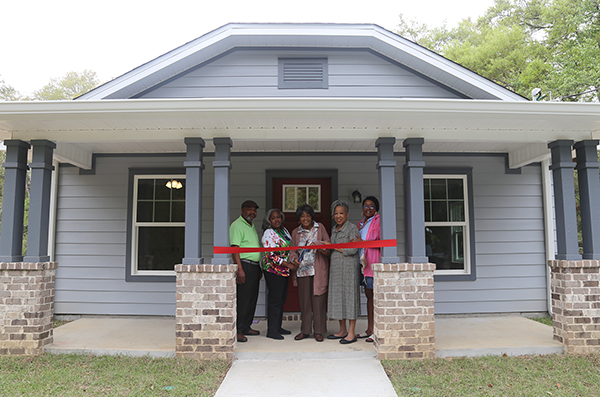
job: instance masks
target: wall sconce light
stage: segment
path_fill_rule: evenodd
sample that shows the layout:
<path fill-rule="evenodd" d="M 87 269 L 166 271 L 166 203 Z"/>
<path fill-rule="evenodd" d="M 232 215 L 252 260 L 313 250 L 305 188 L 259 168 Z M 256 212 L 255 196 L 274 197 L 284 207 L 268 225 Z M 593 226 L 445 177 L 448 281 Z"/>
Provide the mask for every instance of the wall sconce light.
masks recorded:
<path fill-rule="evenodd" d="M 175 180 L 170 180 L 166 183 L 166 187 L 170 189 L 181 189 L 183 186 L 181 182 L 174 179 Z"/>
<path fill-rule="evenodd" d="M 354 203 L 360 203 L 362 202 L 362 198 L 361 194 L 358 190 L 354 190 L 352 193 L 353 204 Z"/>

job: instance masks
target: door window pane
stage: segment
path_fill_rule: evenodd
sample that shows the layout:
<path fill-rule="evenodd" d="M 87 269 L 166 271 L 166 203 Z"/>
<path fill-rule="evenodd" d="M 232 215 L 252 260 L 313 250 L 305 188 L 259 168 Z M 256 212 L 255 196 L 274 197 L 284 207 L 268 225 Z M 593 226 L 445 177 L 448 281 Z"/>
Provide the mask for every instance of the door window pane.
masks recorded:
<path fill-rule="evenodd" d="M 321 211 L 321 185 L 283 185 L 283 212 L 294 212 L 300 205 L 309 204 L 313 208 L 316 213 Z"/>

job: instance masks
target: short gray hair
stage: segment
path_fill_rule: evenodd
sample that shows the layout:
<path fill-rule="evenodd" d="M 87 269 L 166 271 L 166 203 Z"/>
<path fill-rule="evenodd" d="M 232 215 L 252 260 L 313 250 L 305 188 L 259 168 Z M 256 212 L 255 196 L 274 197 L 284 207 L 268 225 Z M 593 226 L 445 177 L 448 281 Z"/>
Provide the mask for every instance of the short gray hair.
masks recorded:
<path fill-rule="evenodd" d="M 338 199 L 333 202 L 331 206 L 331 210 L 332 218 L 335 211 L 335 208 L 339 206 L 344 207 L 347 213 L 349 213 L 349 203 L 344 200 L 342 200 Z"/>
<path fill-rule="evenodd" d="M 263 220 L 262 227 L 263 231 L 265 231 L 272 228 L 272 225 L 270 221 L 270 216 L 274 213 L 272 212 L 277 212 L 282 218 L 282 226 L 284 225 L 285 221 L 285 216 L 282 211 L 276 208 L 272 208 L 267 211 Z"/>

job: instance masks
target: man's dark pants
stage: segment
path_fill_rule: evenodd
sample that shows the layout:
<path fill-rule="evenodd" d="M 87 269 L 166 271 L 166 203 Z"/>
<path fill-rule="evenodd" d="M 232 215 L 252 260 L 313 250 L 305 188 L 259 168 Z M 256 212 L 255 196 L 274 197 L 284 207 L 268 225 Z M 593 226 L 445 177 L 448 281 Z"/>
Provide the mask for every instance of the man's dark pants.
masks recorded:
<path fill-rule="evenodd" d="M 244 259 L 241 260 L 242 267 L 245 273 L 245 283 L 241 284 L 237 284 L 237 333 L 242 334 L 247 333 L 250 329 L 254 317 L 259 291 L 259 284 L 261 273 L 261 269 L 258 263 Z"/>

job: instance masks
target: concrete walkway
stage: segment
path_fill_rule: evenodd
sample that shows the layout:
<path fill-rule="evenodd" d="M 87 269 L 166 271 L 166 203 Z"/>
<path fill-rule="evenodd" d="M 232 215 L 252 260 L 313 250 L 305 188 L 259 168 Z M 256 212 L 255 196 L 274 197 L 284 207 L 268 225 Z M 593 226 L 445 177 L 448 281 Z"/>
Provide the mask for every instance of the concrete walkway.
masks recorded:
<path fill-rule="evenodd" d="M 397 396 L 379 361 L 373 344 L 361 339 L 351 345 L 341 345 L 337 340 L 329 340 L 319 343 L 312 338 L 294 342 L 293 337 L 299 332 L 300 322 L 284 322 L 284 326 L 293 333 L 281 341 L 266 338 L 266 320 L 260 320 L 252 327 L 261 331 L 261 335 L 248 337 L 248 343 L 237 343 L 234 361 L 216 396 L 297 396 L 309 394 L 316 396 L 360 395 Z M 105 355 L 121 354 L 134 356 L 173 357 L 175 348 L 175 320 L 171 317 L 107 317 L 89 316 L 66 324 L 54 330 L 54 343 L 46 347 L 46 351 L 52 353 L 75 353 Z M 436 316 L 436 357 L 497 355 L 551 354 L 564 352 L 562 345 L 552 339 L 552 328 L 520 316 L 464 317 L 448 317 Z M 363 333 L 366 328 L 366 319 L 362 318 L 357 321 L 357 331 Z M 329 322 L 328 329 L 330 333 L 339 331 L 337 322 Z"/>

